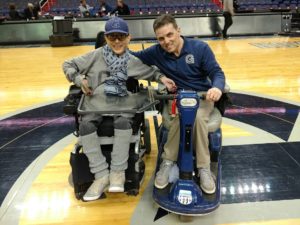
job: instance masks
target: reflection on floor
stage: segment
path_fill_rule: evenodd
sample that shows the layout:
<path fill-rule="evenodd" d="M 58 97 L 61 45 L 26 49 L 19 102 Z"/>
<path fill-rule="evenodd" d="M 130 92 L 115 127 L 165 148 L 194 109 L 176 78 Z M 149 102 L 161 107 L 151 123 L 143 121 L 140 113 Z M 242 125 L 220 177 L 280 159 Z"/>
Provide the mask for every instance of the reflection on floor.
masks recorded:
<path fill-rule="evenodd" d="M 0 121 L 0 172 L 0 205 L 1 205 L 6 195 L 12 186 L 24 170 L 42 153 L 52 145 L 63 137 L 74 131 L 74 119 L 66 116 L 62 113 L 63 102 L 58 103 L 31 110 Z"/>
<path fill-rule="evenodd" d="M 222 190 L 222 203 L 236 203 L 262 201 L 282 200 L 293 199 L 300 199 L 300 142 L 293 143 L 267 144 L 254 145 L 232 146 L 227 146 L 223 148 L 221 156 L 222 164 L 222 180 L 221 184 Z"/>

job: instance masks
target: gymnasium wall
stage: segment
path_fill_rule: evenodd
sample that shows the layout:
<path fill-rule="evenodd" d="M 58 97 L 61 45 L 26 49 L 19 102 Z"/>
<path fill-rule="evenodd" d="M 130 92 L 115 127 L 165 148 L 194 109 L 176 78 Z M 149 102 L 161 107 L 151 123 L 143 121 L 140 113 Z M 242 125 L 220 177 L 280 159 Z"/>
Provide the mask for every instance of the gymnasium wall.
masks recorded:
<path fill-rule="evenodd" d="M 277 34 L 283 32 L 288 32 L 290 28 L 290 19 L 291 17 L 289 13 L 276 12 L 270 13 L 251 13 L 237 14 L 233 19 L 233 26 L 228 30 L 229 35 L 262 35 Z M 52 20 L 38 20 L 36 21 L 5 21 L 0 26 L 0 44 L 11 44 L 34 43 L 49 43 L 49 36 L 53 33 L 52 28 Z M 205 37 L 216 36 L 218 32 L 222 29 L 224 22 L 222 14 L 204 14 L 200 15 L 193 15 L 175 16 L 184 36 L 197 37 Z M 131 17 L 122 17 L 128 22 L 129 26 L 130 32 L 134 40 L 138 40 L 155 39 L 152 27 L 155 17 L 148 16 L 144 17 L 138 16 L 140 17 L 129 16 Z M 73 26 L 79 33 L 79 39 L 76 41 L 94 41 L 98 32 L 105 29 L 104 27 L 106 20 L 100 19 L 82 19 L 73 20 Z"/>

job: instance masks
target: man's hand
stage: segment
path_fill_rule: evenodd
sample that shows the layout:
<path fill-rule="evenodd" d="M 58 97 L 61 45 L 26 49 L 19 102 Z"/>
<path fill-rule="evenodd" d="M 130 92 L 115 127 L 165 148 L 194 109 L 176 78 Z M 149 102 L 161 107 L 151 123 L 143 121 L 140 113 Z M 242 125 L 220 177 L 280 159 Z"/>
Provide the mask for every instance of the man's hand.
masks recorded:
<path fill-rule="evenodd" d="M 215 87 L 212 88 L 207 91 L 206 98 L 207 100 L 217 102 L 220 98 L 222 94 L 222 91 L 219 89 Z"/>
<path fill-rule="evenodd" d="M 84 94 L 90 96 L 92 95 L 92 90 L 89 88 L 88 81 L 87 79 L 82 79 L 81 86 L 81 88 Z"/>
<path fill-rule="evenodd" d="M 166 76 L 162 76 L 160 79 L 160 80 L 167 88 L 169 92 L 175 92 L 177 89 L 177 87 L 175 83 L 172 79 L 167 78 Z"/>

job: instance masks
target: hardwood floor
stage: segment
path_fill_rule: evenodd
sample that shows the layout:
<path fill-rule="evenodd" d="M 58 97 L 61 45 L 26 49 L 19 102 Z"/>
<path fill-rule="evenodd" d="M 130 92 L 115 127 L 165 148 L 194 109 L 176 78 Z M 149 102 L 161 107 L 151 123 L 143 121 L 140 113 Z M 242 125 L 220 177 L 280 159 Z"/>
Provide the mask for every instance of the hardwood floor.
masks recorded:
<path fill-rule="evenodd" d="M 20 225 L 39 224 L 112 224 L 122 225 L 130 224 L 131 217 L 148 184 L 154 169 L 157 149 L 152 118 L 150 116 L 152 151 L 145 159 L 146 167 L 146 176 L 140 193 L 136 198 L 122 193 L 114 194 L 109 193 L 106 199 L 86 203 L 76 200 L 73 194 L 73 189 L 68 182 L 68 177 L 70 172 L 69 155 L 74 143 L 68 145 L 48 163 L 34 182 L 21 205 L 21 212 Z M 221 40 L 211 40 L 207 41 L 215 54 L 226 75 L 227 82 L 233 92 L 245 92 L 257 95 L 264 95 L 300 104 L 300 54 L 299 47 L 289 47 L 275 48 L 269 43 L 294 43 L 299 42 L 300 38 L 278 37 L 270 37 L 266 38 L 253 38 Z M 0 81 L 1 85 L 0 94 L 0 116 L 28 107 L 55 100 L 62 100 L 68 92 L 69 83 L 65 78 L 61 68 L 62 63 L 66 59 L 83 54 L 93 49 L 95 46 L 75 46 L 55 48 L 48 47 L 28 48 L 0 48 Z M 223 124 L 224 138 L 248 134 L 247 132 L 227 124 Z M 265 223 L 256 222 L 250 223 L 245 222 L 235 224 L 268 224 L 273 225 L 282 224 L 286 225 L 299 224 L 299 220 L 292 219 Z M 142 44 L 133 44 L 129 47 L 133 50 L 142 50 Z M 256 42 L 265 48 L 255 46 Z M 145 43 L 145 47 L 150 46 Z"/>

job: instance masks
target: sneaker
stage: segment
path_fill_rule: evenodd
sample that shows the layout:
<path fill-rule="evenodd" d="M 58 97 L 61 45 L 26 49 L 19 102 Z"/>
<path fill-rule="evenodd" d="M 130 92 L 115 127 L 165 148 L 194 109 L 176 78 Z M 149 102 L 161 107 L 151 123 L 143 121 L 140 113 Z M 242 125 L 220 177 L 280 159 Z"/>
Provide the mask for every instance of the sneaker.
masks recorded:
<path fill-rule="evenodd" d="M 91 201 L 99 199 L 104 191 L 108 189 L 107 188 L 109 184 L 109 179 L 108 174 L 98 179 L 94 180 L 94 181 L 87 191 L 83 197 L 83 200 L 86 201 Z"/>
<path fill-rule="evenodd" d="M 125 175 L 125 171 L 111 171 L 109 178 L 110 180 L 109 192 L 124 192 Z"/>
<path fill-rule="evenodd" d="M 166 187 L 168 185 L 169 181 L 169 177 L 170 171 L 174 163 L 173 161 L 167 160 L 163 160 L 163 161 L 160 166 L 160 168 L 156 175 L 154 185 L 155 183 L 155 187 L 159 188 L 157 189 L 162 189 Z"/>
<path fill-rule="evenodd" d="M 215 193 L 216 189 L 215 181 L 214 181 L 213 177 L 209 168 L 199 168 L 200 184 L 201 189 L 207 194 L 211 194 Z"/>

